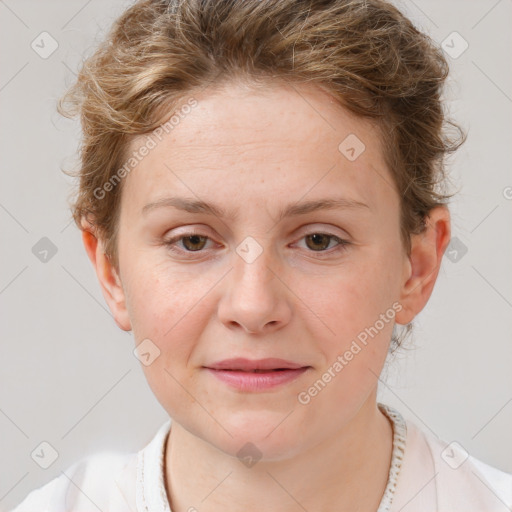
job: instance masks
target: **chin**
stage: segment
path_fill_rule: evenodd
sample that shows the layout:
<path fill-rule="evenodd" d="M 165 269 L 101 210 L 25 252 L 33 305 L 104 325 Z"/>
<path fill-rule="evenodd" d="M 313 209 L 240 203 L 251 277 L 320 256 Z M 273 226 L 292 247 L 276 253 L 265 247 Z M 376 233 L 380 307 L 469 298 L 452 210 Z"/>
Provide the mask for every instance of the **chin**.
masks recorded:
<path fill-rule="evenodd" d="M 217 419 L 230 432 L 231 438 L 220 426 L 217 431 L 219 437 L 213 443 L 219 449 L 230 455 L 242 459 L 246 456 L 263 460 L 282 460 L 291 457 L 300 450 L 305 441 L 295 424 L 297 418 L 292 419 L 293 415 L 288 418 L 283 412 L 267 411 L 247 411 Z"/>
<path fill-rule="evenodd" d="M 295 443 L 293 438 L 277 437 L 273 440 L 263 437 L 260 439 L 251 439 L 246 435 L 235 436 L 224 444 L 215 446 L 220 450 L 229 455 L 237 458 L 249 468 L 256 462 L 275 461 L 285 460 L 292 458 L 295 454 L 301 451 L 298 445 L 299 441 Z"/>

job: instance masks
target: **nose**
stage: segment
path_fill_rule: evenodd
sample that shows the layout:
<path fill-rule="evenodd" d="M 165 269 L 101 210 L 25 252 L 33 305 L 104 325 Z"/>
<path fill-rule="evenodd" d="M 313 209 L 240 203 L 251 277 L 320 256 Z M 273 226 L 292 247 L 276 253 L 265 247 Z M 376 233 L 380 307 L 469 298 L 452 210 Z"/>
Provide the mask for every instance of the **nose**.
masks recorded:
<path fill-rule="evenodd" d="M 288 323 L 291 317 L 290 296 L 290 291 L 278 275 L 281 274 L 277 260 L 272 257 L 270 249 L 265 249 L 256 260 L 249 263 L 235 253 L 233 260 L 233 269 L 226 277 L 223 283 L 222 297 L 219 302 L 218 313 L 220 321 L 230 329 L 242 329 L 249 334 L 268 334 L 281 328 Z"/>

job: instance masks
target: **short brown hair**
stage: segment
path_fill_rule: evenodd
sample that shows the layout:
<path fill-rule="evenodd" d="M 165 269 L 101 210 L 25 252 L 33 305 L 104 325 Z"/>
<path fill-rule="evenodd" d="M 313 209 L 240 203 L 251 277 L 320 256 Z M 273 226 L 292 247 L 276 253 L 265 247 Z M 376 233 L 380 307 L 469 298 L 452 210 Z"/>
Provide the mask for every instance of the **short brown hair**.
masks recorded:
<path fill-rule="evenodd" d="M 83 135 L 81 147 L 78 191 L 72 206 L 73 217 L 80 228 L 84 217 L 97 229 L 105 245 L 105 252 L 118 269 L 118 259 L 116 238 L 122 183 L 100 199 L 95 193 L 122 167 L 130 141 L 136 136 L 151 132 L 186 98 L 209 83 L 216 85 L 240 78 L 257 85 L 280 79 L 293 84 L 308 83 L 323 88 L 354 114 L 376 120 L 381 129 L 386 161 L 401 197 L 401 234 L 405 249 L 410 253 L 410 234 L 422 232 L 429 211 L 452 196 L 440 190 L 445 183 L 444 157 L 463 142 L 464 136 L 459 128 L 446 120 L 440 96 L 449 67 L 440 49 L 391 4 L 377 0 L 143 0 L 135 3 L 116 20 L 106 38 L 92 56 L 85 60 L 76 81 L 59 103 L 59 112 L 70 117 L 80 113 Z M 451 138 L 444 132 L 447 124 L 457 127 L 459 138 Z"/>

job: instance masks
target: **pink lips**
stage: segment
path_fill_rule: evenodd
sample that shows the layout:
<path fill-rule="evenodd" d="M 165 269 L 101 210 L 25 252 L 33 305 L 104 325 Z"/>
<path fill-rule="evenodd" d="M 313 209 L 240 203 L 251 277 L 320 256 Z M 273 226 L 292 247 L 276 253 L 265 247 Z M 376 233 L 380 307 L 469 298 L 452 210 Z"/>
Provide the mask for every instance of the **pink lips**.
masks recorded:
<path fill-rule="evenodd" d="M 296 379 L 306 371 L 309 367 L 281 359 L 275 358 L 269 358 L 257 360 L 251 360 L 243 358 L 234 358 L 212 363 L 205 368 L 213 375 L 220 380 L 233 387 L 243 391 L 253 391 L 266 390 L 286 383 Z"/>

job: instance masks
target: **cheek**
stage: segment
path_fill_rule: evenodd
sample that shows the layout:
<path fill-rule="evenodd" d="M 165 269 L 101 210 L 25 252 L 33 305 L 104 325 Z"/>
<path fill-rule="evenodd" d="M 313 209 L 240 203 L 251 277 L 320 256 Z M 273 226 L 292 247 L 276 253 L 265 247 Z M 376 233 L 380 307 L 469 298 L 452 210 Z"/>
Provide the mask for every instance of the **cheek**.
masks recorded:
<path fill-rule="evenodd" d="M 361 252 L 361 257 L 351 260 L 328 278 L 320 280 L 316 279 L 302 280 L 297 295 L 305 298 L 304 302 L 314 314 L 307 314 L 311 318 L 310 331 L 318 334 L 316 345 L 323 355 L 323 371 L 330 369 L 336 376 L 337 385 L 332 386 L 332 392 L 336 394 L 336 389 L 366 389 L 374 383 L 381 370 L 386 358 L 392 333 L 396 311 L 393 305 L 398 299 L 399 267 L 391 247 L 383 245 Z M 340 355 L 342 359 L 343 370 L 336 372 L 333 366 Z"/>
<path fill-rule="evenodd" d="M 216 312 L 217 303 L 212 299 L 215 289 L 225 272 L 224 268 L 219 268 L 202 271 L 195 266 L 187 268 L 178 268 L 167 261 L 151 261 L 149 256 L 138 259 L 129 269 L 131 278 L 128 285 L 129 311 L 133 333 L 137 344 L 148 338 L 156 345 L 160 355 L 151 365 L 143 368 L 150 384 L 156 395 L 158 389 L 164 390 L 163 394 L 178 396 L 180 389 L 173 377 L 183 383 L 194 377 L 194 367 L 202 362 L 194 356 L 208 326 Z"/>
<path fill-rule="evenodd" d="M 338 276 L 332 276 L 321 283 L 317 279 L 313 282 L 303 280 L 298 295 L 307 298 L 303 301 L 320 321 L 322 333 L 321 337 L 339 344 L 355 336 L 366 327 L 373 325 L 381 313 L 385 313 L 392 305 L 394 295 L 390 286 L 390 280 L 385 273 L 375 268 L 374 264 L 365 265 L 361 263 L 346 270 L 341 269 Z"/>
<path fill-rule="evenodd" d="M 186 364 L 194 344 L 194 340 L 199 339 L 201 331 L 204 327 L 204 320 L 209 314 L 205 311 L 204 294 L 213 285 L 206 276 L 190 275 L 190 272 L 178 272 L 174 269 L 151 263 L 142 258 L 129 269 L 130 275 L 126 289 L 127 295 L 127 306 L 132 325 L 133 333 L 137 344 L 148 338 L 157 346 L 160 355 L 151 366 L 146 368 L 147 373 L 180 367 L 187 372 Z"/>
<path fill-rule="evenodd" d="M 148 263 L 143 263 L 142 260 L 132 267 L 127 292 L 128 299 L 127 303 L 136 345 L 142 342 L 147 344 L 147 339 L 152 340 L 149 345 L 157 356 L 147 365 L 141 364 L 148 383 L 157 399 L 170 414 L 177 415 L 195 402 L 194 398 L 186 392 L 180 383 L 189 382 L 194 378 L 194 371 L 190 364 L 190 357 L 211 313 L 207 309 L 207 303 L 204 299 L 205 292 L 214 284 L 205 276 L 191 275 Z"/>
<path fill-rule="evenodd" d="M 304 388 L 305 400 L 311 400 L 320 418 L 335 410 L 337 414 L 347 414 L 358 409 L 369 394 L 374 390 L 386 359 L 393 327 L 395 310 L 380 288 L 379 273 L 363 267 L 361 272 L 350 272 L 329 283 L 329 293 L 311 297 L 310 308 L 317 313 L 330 328 L 321 327 L 323 334 L 318 336 L 315 342 L 317 349 L 323 354 L 323 362 L 309 383 L 310 388 Z"/>
<path fill-rule="evenodd" d="M 195 309 L 207 289 L 209 280 L 205 277 L 189 271 L 177 270 L 159 262 L 154 262 L 149 258 L 140 257 L 127 268 L 128 277 L 127 294 L 127 305 L 137 339 L 137 334 L 148 337 L 148 330 L 158 339 L 172 337 L 174 331 L 181 328 L 187 324 L 187 315 Z"/>

